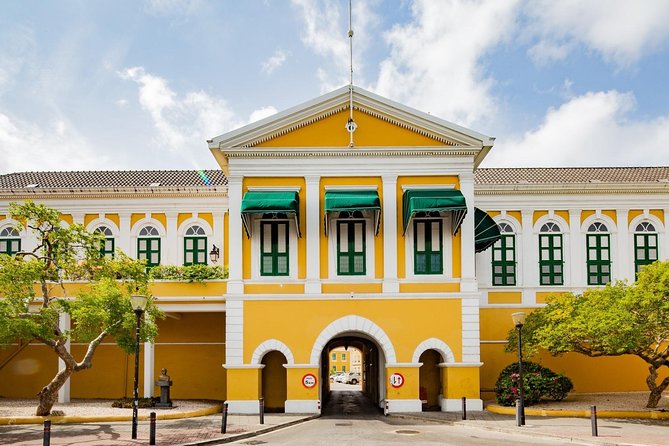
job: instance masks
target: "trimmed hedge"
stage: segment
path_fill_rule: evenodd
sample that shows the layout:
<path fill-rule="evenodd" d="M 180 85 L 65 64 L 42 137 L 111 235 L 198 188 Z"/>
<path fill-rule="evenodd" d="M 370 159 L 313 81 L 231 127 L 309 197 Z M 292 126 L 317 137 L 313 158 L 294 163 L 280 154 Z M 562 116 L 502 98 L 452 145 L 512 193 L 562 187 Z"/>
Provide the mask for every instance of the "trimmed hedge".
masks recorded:
<path fill-rule="evenodd" d="M 536 363 L 523 361 L 523 378 L 524 404 L 527 406 L 538 403 L 542 399 L 552 399 L 558 401 L 564 399 L 573 388 L 573 382 L 567 377 L 557 373 Z M 519 398 L 519 382 L 518 363 L 512 363 L 502 370 L 495 385 L 495 389 L 496 399 L 499 404 L 506 406 L 514 406 L 517 398 Z"/>

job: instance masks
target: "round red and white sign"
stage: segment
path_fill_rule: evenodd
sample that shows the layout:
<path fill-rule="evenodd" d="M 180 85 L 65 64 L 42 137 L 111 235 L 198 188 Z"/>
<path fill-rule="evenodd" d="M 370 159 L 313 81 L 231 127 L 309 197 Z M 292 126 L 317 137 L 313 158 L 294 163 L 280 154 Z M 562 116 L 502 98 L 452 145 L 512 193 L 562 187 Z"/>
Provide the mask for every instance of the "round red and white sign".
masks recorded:
<path fill-rule="evenodd" d="M 313 388 L 315 385 L 316 387 L 317 379 L 314 374 L 307 374 L 303 376 L 302 381 L 304 387 L 309 388 Z"/>
<path fill-rule="evenodd" d="M 399 388 L 403 386 L 405 379 L 403 375 L 399 373 L 394 373 L 390 376 L 389 381 L 391 385 L 391 386 L 395 388 Z"/>

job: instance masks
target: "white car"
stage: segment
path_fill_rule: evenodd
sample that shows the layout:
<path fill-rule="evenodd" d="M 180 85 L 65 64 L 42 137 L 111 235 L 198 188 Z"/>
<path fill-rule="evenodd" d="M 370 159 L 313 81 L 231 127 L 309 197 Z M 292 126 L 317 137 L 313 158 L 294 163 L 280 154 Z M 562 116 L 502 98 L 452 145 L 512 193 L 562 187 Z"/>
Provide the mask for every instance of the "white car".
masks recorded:
<path fill-rule="evenodd" d="M 359 383 L 361 378 L 359 372 L 350 372 L 346 375 L 345 382 L 346 384 L 350 384 L 355 385 Z"/>

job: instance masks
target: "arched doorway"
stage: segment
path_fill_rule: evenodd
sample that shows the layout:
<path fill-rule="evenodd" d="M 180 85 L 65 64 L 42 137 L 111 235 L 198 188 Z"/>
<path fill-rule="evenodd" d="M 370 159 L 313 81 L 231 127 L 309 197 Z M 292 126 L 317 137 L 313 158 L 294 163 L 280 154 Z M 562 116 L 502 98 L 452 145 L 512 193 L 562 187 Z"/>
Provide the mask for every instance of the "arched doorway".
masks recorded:
<path fill-rule="evenodd" d="M 432 349 L 428 349 L 421 354 L 419 358 L 421 365 L 419 371 L 419 394 L 422 404 L 423 411 L 440 411 L 440 400 L 439 396 L 443 393 L 442 389 L 441 372 L 439 365 L 443 361 L 440 353 Z"/>
<path fill-rule="evenodd" d="M 285 412 L 285 403 L 287 398 L 286 369 L 284 366 L 287 362 L 286 357 L 279 351 L 273 350 L 264 355 L 261 362 L 265 366 L 262 370 L 261 388 L 266 412 Z"/>

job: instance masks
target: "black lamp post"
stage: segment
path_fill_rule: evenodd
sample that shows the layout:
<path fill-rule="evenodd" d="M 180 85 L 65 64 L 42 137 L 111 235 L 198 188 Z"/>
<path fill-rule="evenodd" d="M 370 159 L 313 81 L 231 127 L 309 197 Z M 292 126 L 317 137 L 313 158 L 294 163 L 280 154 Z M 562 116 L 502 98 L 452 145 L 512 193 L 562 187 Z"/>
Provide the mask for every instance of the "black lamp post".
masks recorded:
<path fill-rule="evenodd" d="M 137 439 L 138 411 L 138 406 L 139 402 L 138 391 L 139 365 L 140 339 L 141 318 L 146 308 L 147 302 L 148 300 L 146 296 L 140 295 L 133 295 L 130 297 L 131 305 L 136 316 L 136 340 L 135 359 L 134 382 L 133 407 L 132 424 L 132 439 Z"/>
<path fill-rule="evenodd" d="M 517 409 L 518 417 L 517 423 L 519 427 L 525 425 L 524 395 L 523 373 L 522 364 L 522 328 L 524 324 L 526 316 L 525 312 L 517 312 L 512 314 L 512 318 L 515 326 L 518 332 L 518 354 L 519 376 L 518 384 L 519 388 L 519 401 Z"/>
<path fill-rule="evenodd" d="M 209 254 L 211 262 L 213 263 L 217 263 L 218 259 L 219 261 L 220 253 L 219 249 L 216 245 L 212 245 L 212 248 Z"/>

